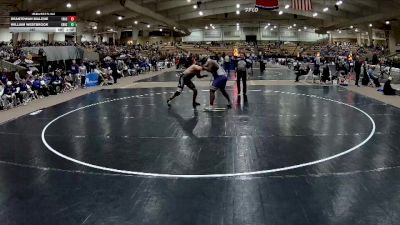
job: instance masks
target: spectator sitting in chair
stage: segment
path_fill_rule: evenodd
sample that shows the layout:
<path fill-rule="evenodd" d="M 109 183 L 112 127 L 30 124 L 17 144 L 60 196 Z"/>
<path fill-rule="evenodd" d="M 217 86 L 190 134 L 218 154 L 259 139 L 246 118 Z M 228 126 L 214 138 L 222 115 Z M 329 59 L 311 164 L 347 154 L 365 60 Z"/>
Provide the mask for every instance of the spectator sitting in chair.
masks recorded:
<path fill-rule="evenodd" d="M 384 85 L 383 90 L 384 95 L 400 95 L 400 90 L 393 89 L 391 85 L 392 77 L 389 76 L 388 80 L 386 81 Z"/>
<path fill-rule="evenodd" d="M 26 80 L 24 79 L 22 79 L 21 82 L 17 81 L 16 82 L 15 86 L 17 91 L 16 92 L 16 96 L 20 103 L 24 105 L 26 105 L 26 103 L 28 100 L 28 95 L 29 95 L 28 91 L 29 87 L 26 83 Z"/>
<path fill-rule="evenodd" d="M 303 75 L 307 75 L 310 71 L 310 68 L 308 64 L 307 64 L 305 68 L 304 67 L 300 67 L 299 70 L 295 71 L 296 77 L 296 78 L 295 82 L 299 82 L 299 77 Z"/>
<path fill-rule="evenodd" d="M 0 85 L 6 86 L 6 85 L 8 81 L 8 79 L 6 74 L 6 70 L 5 68 L 0 78 Z"/>
<path fill-rule="evenodd" d="M 372 80 L 373 80 L 374 83 L 376 87 L 380 87 L 381 86 L 379 80 L 379 78 L 374 75 L 374 73 L 375 67 L 370 66 L 367 73 L 369 78 Z"/>
<path fill-rule="evenodd" d="M 60 93 L 62 89 L 62 84 L 61 71 L 56 70 L 52 75 L 50 80 L 50 84 L 52 87 L 52 91 L 56 94 Z"/>
<path fill-rule="evenodd" d="M 16 106 L 17 102 L 15 92 L 16 94 L 16 88 L 13 86 L 11 81 L 7 81 L 6 86 L 5 85 L 2 97 L 2 99 L 5 103 L 6 106 Z"/>
<path fill-rule="evenodd" d="M 43 98 L 43 96 L 48 96 L 48 88 L 45 81 L 43 80 L 41 76 L 40 77 L 36 77 L 34 81 L 33 82 L 32 86 L 32 90 L 35 91 L 40 98 Z"/>

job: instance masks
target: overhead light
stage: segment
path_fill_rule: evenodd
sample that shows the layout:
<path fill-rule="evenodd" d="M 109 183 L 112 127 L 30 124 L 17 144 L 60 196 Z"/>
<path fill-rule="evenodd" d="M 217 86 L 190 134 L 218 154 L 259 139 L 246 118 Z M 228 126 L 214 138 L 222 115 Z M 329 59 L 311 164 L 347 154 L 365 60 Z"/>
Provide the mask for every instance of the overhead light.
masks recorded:
<path fill-rule="evenodd" d="M 236 15 L 239 15 L 240 13 L 240 11 L 238 9 L 236 12 Z"/>
<path fill-rule="evenodd" d="M 369 23 L 369 27 L 372 27 L 374 25 L 370 24 Z"/>
<path fill-rule="evenodd" d="M 272 31 L 275 29 L 273 28 L 269 29 Z"/>
<path fill-rule="evenodd" d="M 212 28 L 213 29 L 215 29 L 214 25 Z"/>
<path fill-rule="evenodd" d="M 340 34 L 343 32 L 340 30 L 337 32 Z"/>
<path fill-rule="evenodd" d="M 282 15 L 283 13 L 283 11 L 279 11 L 279 15 Z"/>
<path fill-rule="evenodd" d="M 305 26 L 304 29 L 305 30 L 308 28 Z"/>
<path fill-rule="evenodd" d="M 67 3 L 66 6 L 67 8 L 71 8 L 72 7 L 71 3 Z"/>
<path fill-rule="evenodd" d="M 276 29 L 277 27 L 275 24 L 274 28 Z"/>
<path fill-rule="evenodd" d="M 238 23 L 236 23 L 236 26 L 240 26 L 240 24 Z"/>
<path fill-rule="evenodd" d="M 272 24 L 268 23 L 268 27 L 269 26 Z"/>
<path fill-rule="evenodd" d="M 164 29 L 159 29 L 160 32 L 164 31 L 162 30 Z"/>
<path fill-rule="evenodd" d="M 301 30 L 302 29 L 298 29 L 299 33 Z"/>
<path fill-rule="evenodd" d="M 173 27 L 174 31 L 176 28 L 177 27 Z"/>
<path fill-rule="evenodd" d="M 318 13 L 314 13 L 313 16 L 314 17 L 318 16 Z"/>
<path fill-rule="evenodd" d="M 205 29 L 208 29 L 208 26 L 205 26 Z"/>
<path fill-rule="evenodd" d="M 97 9 L 96 14 L 100 15 L 102 13 L 100 12 L 102 11 L 98 10 Z"/>
<path fill-rule="evenodd" d="M 199 7 L 197 5 L 193 5 L 193 8 L 196 9 Z"/>
<path fill-rule="evenodd" d="M 355 27 L 351 26 L 350 25 L 350 29 L 353 29 Z"/>
<path fill-rule="evenodd" d="M 292 26 L 289 26 L 288 29 L 292 29 Z"/>
<path fill-rule="evenodd" d="M 97 26 L 93 26 L 92 29 L 96 30 L 97 28 Z"/>
<path fill-rule="evenodd" d="M 150 24 L 149 25 L 148 23 L 147 28 L 150 28 Z"/>
<path fill-rule="evenodd" d="M 187 0 L 188 3 L 192 2 L 190 1 L 192 0 Z"/>
<path fill-rule="evenodd" d="M 199 11 L 199 15 L 202 16 L 203 16 L 203 12 L 201 11 Z"/>
<path fill-rule="evenodd" d="M 112 27 L 109 31 L 113 32 L 113 31 Z"/>
<path fill-rule="evenodd" d="M 327 7 L 323 9 L 323 12 L 325 12 L 329 10 L 329 8 Z"/>
<path fill-rule="evenodd" d="M 296 27 L 298 25 L 294 24 L 293 23 L 293 27 Z"/>
<path fill-rule="evenodd" d="M 122 16 L 118 16 L 118 20 L 122 20 Z"/>
<path fill-rule="evenodd" d="M 240 4 L 236 4 L 236 8 L 240 9 L 238 8 L 240 8 Z"/>
<path fill-rule="evenodd" d="M 339 6 L 339 5 L 343 4 L 343 1 L 337 1 L 335 5 Z"/>
<path fill-rule="evenodd" d="M 138 21 L 134 21 L 134 24 L 138 24 Z"/>
<path fill-rule="evenodd" d="M 358 29 L 356 27 L 355 32 L 358 32 Z"/>
<path fill-rule="evenodd" d="M 240 29 L 239 25 L 237 28 L 237 31 L 241 30 Z"/>
<path fill-rule="evenodd" d="M 328 31 L 325 33 L 329 34 L 332 32 Z"/>
<path fill-rule="evenodd" d="M 288 4 L 287 4 L 285 5 L 285 9 L 287 9 L 291 6 Z"/>
<path fill-rule="evenodd" d="M 385 24 L 388 25 L 390 24 L 390 21 L 386 21 Z"/>

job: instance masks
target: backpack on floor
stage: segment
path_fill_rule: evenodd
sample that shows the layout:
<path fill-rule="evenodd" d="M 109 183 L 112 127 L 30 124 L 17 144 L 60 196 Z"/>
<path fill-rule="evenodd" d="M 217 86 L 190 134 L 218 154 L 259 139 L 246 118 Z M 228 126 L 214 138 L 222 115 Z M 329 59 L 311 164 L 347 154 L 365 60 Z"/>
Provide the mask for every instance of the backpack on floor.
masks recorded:
<path fill-rule="evenodd" d="M 361 81 L 361 84 L 365 86 L 368 86 L 369 82 L 369 77 L 368 76 L 364 76 Z"/>

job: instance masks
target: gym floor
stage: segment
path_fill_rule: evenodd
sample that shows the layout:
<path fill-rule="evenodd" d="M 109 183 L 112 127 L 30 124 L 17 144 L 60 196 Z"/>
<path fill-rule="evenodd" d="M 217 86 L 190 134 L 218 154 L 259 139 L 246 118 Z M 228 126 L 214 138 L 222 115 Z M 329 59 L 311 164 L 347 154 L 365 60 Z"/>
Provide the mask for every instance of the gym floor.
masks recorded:
<path fill-rule="evenodd" d="M 200 85 L 198 100 L 203 105 L 194 111 L 191 106 L 191 92 L 187 90 L 174 100 L 170 110 L 164 101 L 176 90 L 170 87 L 143 88 L 139 85 L 134 88 L 102 90 L 82 96 L 46 109 L 37 114 L 24 116 L 0 125 L 0 220 L 2 225 L 105 224 L 192 225 L 219 224 L 257 225 L 266 224 L 371 224 L 397 224 L 400 219 L 400 156 L 398 152 L 400 144 L 400 109 L 339 87 L 319 86 L 278 86 L 250 85 L 247 99 L 238 96 L 233 84 L 226 89 L 235 103 L 232 109 L 226 111 L 224 98 L 218 93 L 217 100 L 219 110 L 204 113 L 203 108 L 208 102 L 209 91 Z M 167 73 L 144 81 L 149 82 L 176 82 L 175 73 Z"/>

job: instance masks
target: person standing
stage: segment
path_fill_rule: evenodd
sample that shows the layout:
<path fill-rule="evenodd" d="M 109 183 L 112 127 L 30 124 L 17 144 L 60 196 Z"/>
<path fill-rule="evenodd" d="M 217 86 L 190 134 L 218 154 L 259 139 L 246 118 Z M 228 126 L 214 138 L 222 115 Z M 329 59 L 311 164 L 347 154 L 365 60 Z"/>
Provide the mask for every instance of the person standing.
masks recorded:
<path fill-rule="evenodd" d="M 87 67 L 82 63 L 79 67 L 79 72 L 81 79 L 81 84 L 80 84 L 83 89 L 85 86 L 86 81 Z"/>
<path fill-rule="evenodd" d="M 356 75 L 355 81 L 355 85 L 359 87 L 359 84 L 358 83 L 360 78 L 362 63 L 359 58 L 359 56 L 357 56 L 356 59 L 354 67 L 354 71 Z"/>
<path fill-rule="evenodd" d="M 71 71 L 73 81 L 73 85 L 75 89 L 78 88 L 79 84 L 79 66 L 76 62 L 76 60 L 72 60 Z"/>
<path fill-rule="evenodd" d="M 244 54 L 241 54 L 237 64 L 237 70 L 236 68 L 237 78 L 237 85 L 238 95 L 240 95 L 241 91 L 240 84 L 241 79 L 243 83 L 243 95 L 245 96 L 247 93 L 247 83 L 246 85 L 247 77 L 247 64 L 245 59 Z"/>

